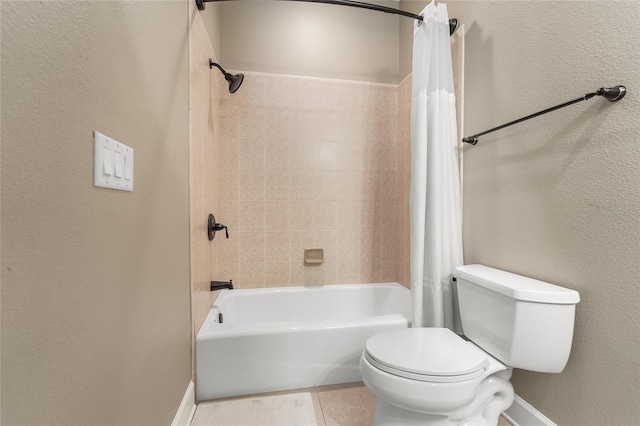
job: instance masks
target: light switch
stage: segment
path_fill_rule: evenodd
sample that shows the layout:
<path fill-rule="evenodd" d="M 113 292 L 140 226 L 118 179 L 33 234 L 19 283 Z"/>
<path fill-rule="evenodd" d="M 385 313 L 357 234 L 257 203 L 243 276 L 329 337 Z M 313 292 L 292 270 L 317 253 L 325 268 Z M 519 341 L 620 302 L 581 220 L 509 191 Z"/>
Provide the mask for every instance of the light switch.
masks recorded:
<path fill-rule="evenodd" d="M 128 181 L 132 180 L 133 176 L 133 150 L 129 150 L 132 152 L 126 154 L 124 158 L 124 179 Z"/>
<path fill-rule="evenodd" d="M 123 176 L 123 156 L 121 152 L 116 151 L 115 154 L 115 177 L 118 178 L 122 178 Z"/>
<path fill-rule="evenodd" d="M 113 173 L 113 168 L 111 160 L 112 156 L 112 151 L 106 148 L 102 148 L 103 152 L 103 174 L 107 176 L 111 176 Z"/>
<path fill-rule="evenodd" d="M 119 142 L 94 130 L 94 185 L 102 187 L 127 191 L 133 191 L 133 149 Z"/>

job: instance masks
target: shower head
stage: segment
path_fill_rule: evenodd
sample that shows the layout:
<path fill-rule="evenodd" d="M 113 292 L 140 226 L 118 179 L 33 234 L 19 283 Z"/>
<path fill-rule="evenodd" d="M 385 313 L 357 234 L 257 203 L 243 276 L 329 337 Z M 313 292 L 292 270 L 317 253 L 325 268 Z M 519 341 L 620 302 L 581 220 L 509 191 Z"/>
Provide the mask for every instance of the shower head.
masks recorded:
<path fill-rule="evenodd" d="M 225 79 L 229 84 L 229 92 L 232 94 L 236 92 L 242 84 L 244 77 L 242 73 L 234 75 L 229 73 L 224 70 L 220 65 L 216 63 L 210 58 L 209 63 L 210 69 L 214 67 L 214 66 L 218 68 L 222 73 L 224 75 Z"/>

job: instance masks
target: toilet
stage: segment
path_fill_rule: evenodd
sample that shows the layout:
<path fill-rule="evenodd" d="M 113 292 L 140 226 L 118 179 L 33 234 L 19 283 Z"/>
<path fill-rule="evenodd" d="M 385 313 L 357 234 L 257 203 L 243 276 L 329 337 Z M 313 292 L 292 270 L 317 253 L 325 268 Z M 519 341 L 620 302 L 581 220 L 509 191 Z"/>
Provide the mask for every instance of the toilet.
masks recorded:
<path fill-rule="evenodd" d="M 574 328 L 575 306 L 579 301 L 579 292 L 482 265 L 466 265 L 456 268 L 457 287 L 460 313 L 464 335 L 459 335 L 445 328 L 414 328 L 394 330 L 378 334 L 368 339 L 360 361 L 360 369 L 365 385 L 376 397 L 375 426 L 458 425 L 497 425 L 499 415 L 513 404 L 514 390 L 509 380 L 513 368 L 549 373 L 561 373 L 566 365 L 571 349 Z"/>

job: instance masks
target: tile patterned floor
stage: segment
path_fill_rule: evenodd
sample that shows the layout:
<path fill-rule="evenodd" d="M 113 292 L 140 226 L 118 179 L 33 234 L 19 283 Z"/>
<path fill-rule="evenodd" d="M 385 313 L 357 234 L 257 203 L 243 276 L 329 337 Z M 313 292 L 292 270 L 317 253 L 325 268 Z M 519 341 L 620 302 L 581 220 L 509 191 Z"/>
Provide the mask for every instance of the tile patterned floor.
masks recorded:
<path fill-rule="evenodd" d="M 349 384 L 326 386 L 289 392 L 285 392 L 229 398 L 199 403 L 191 426 L 371 426 L 373 422 L 375 403 L 375 398 L 362 383 L 351 383 Z M 501 417 L 497 426 L 511 426 L 506 420 Z"/>

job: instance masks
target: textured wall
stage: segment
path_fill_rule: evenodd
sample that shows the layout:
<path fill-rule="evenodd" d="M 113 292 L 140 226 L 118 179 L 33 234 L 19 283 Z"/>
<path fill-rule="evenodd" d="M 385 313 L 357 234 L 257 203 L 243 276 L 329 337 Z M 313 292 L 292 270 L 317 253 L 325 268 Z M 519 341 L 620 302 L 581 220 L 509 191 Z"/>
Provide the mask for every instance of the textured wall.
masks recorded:
<path fill-rule="evenodd" d="M 464 238 L 466 263 L 482 263 L 579 290 L 582 300 L 577 309 L 574 345 L 568 366 L 562 374 L 550 375 L 516 370 L 513 381 L 517 393 L 559 425 L 607 425 L 626 426 L 640 423 L 640 384 L 638 302 L 640 275 L 640 172 L 640 103 L 638 98 L 640 58 L 639 2 L 587 2 L 453 2 L 448 2 L 450 14 L 466 25 L 465 92 L 465 133 L 474 133 L 568 100 L 605 85 L 626 84 L 630 91 L 626 98 L 615 105 L 596 98 L 482 138 L 476 147 L 465 146 L 464 207 Z M 425 2 L 403 2 L 402 7 L 421 8 Z M 406 46 L 412 42 L 403 35 L 400 42 Z"/>
<path fill-rule="evenodd" d="M 398 16 L 368 10 L 332 5 L 285 1 L 247 2 L 238 1 L 218 4 L 220 21 L 220 58 L 224 67 L 250 71 L 385 83 L 398 83 Z M 394 1 L 370 1 L 388 7 L 397 8 L 398 3 Z"/>
<path fill-rule="evenodd" d="M 255 73 L 246 73 L 245 83 L 236 94 L 230 95 L 223 87 L 220 129 L 221 133 L 219 165 L 217 169 L 219 201 L 216 216 L 230 228 L 231 239 L 219 241 L 219 278 L 232 278 L 239 287 L 395 281 L 395 257 L 397 182 L 397 151 L 396 146 L 397 86 Z M 326 262 L 320 266 L 303 266 L 304 248 L 324 248 Z"/>
<path fill-rule="evenodd" d="M 1 2 L 2 19 L 2 380 L 2 425 L 170 424 L 190 379 L 188 156 L 187 5 L 183 2 Z M 135 190 L 131 193 L 93 187 L 93 129 L 113 137 L 135 149 Z"/>

